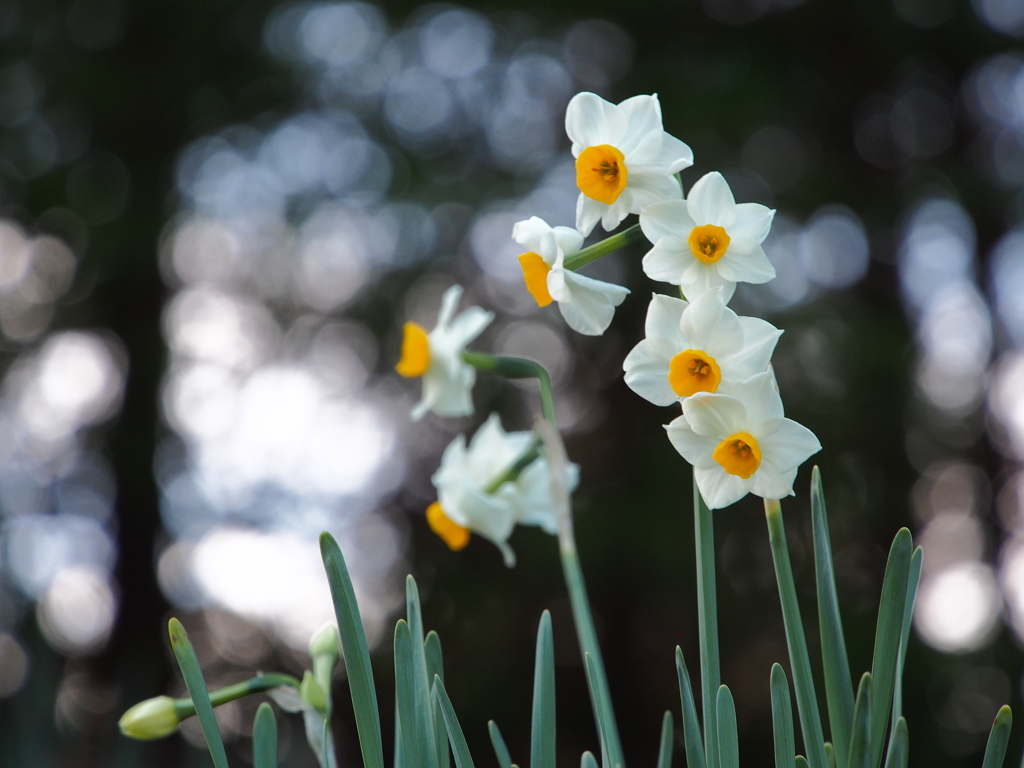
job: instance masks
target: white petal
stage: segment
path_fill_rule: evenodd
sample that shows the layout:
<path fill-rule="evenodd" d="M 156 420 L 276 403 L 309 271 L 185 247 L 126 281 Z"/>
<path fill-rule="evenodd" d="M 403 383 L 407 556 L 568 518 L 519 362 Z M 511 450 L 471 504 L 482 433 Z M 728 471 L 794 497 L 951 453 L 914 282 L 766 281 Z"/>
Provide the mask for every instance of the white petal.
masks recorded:
<path fill-rule="evenodd" d="M 576 228 L 585 236 L 589 235 L 601 219 L 604 210 L 607 206 L 581 193 L 578 198 L 577 202 L 576 221 Z"/>
<path fill-rule="evenodd" d="M 582 247 L 584 240 L 584 236 L 575 228 L 563 226 L 558 226 L 553 228 L 553 233 L 558 249 L 560 255 L 567 256 L 578 252 Z"/>
<path fill-rule="evenodd" d="M 654 280 L 671 283 L 677 285 L 681 283 L 687 270 L 696 260 L 689 251 L 689 247 L 681 241 L 673 237 L 663 237 L 656 242 L 654 246 L 642 259 L 642 268 L 646 275 Z"/>
<path fill-rule="evenodd" d="M 631 151 L 635 148 L 651 134 L 657 137 L 663 132 L 661 109 L 656 95 L 638 95 L 625 100 L 618 105 L 618 110 L 625 118 L 627 122 L 627 128 L 617 147 L 625 154 Z"/>
<path fill-rule="evenodd" d="M 450 326 L 449 331 L 451 337 L 459 347 L 464 347 L 478 337 L 483 330 L 494 320 L 494 313 L 475 306 L 467 309 L 453 320 Z"/>
<path fill-rule="evenodd" d="M 810 456 L 821 450 L 821 445 L 814 433 L 802 425 L 790 419 L 780 419 L 777 427 L 772 433 L 758 438 L 758 443 L 762 453 L 762 464 L 767 464 L 773 471 L 780 472 L 795 469 L 805 462 Z"/>
<path fill-rule="evenodd" d="M 666 426 L 666 432 L 673 447 L 692 465 L 697 469 L 718 466 L 712 457 L 712 453 L 717 446 L 719 441 L 708 437 L 695 434 L 683 415 L 675 419 Z"/>
<path fill-rule="evenodd" d="M 752 483 L 751 491 L 757 495 L 767 499 L 780 499 L 790 495 L 794 495 L 793 486 L 798 470 L 794 469 L 779 473 L 764 468 L 760 468 L 750 479 Z"/>
<path fill-rule="evenodd" d="M 644 173 L 630 174 L 627 188 L 622 195 L 630 194 L 629 208 L 631 212 L 639 213 L 651 206 L 658 203 L 671 200 L 681 200 L 682 190 L 677 178 L 673 175 Z"/>
<path fill-rule="evenodd" d="M 722 288 L 716 288 L 704 292 L 693 300 L 681 317 L 680 326 L 683 333 L 688 336 L 695 348 L 703 350 L 717 358 L 725 357 L 730 351 L 741 349 L 743 342 L 743 334 L 737 315 L 724 304 Z"/>
<path fill-rule="evenodd" d="M 730 237 L 741 237 L 750 239 L 761 244 L 768 234 L 776 211 L 756 203 L 743 203 L 736 206 L 737 215 L 735 221 L 729 229 Z"/>
<path fill-rule="evenodd" d="M 558 302 L 560 311 L 570 327 L 580 333 L 594 336 L 603 334 L 610 323 L 614 314 L 614 308 L 620 304 L 629 292 L 626 288 L 594 279 L 563 269 L 553 269 L 548 275 L 548 287 L 550 295 Z"/>
<path fill-rule="evenodd" d="M 623 363 L 625 383 L 637 394 L 655 405 L 667 406 L 677 402 L 681 399 L 673 390 L 668 379 L 671 358 L 677 351 L 666 339 L 645 339 L 640 341 L 626 357 Z"/>
<path fill-rule="evenodd" d="M 729 358 L 731 364 L 739 367 L 738 371 L 743 379 L 766 370 L 778 341 L 783 332 L 768 322 L 759 318 L 751 317 L 738 317 L 743 333 L 743 349 L 739 355 Z"/>
<path fill-rule="evenodd" d="M 631 213 L 639 213 L 639 208 L 635 208 L 632 204 L 632 198 L 629 194 L 629 188 L 628 186 L 615 202 L 610 205 L 606 205 L 596 201 L 599 206 L 602 206 L 601 224 L 604 229 L 609 232 L 613 230 Z"/>
<path fill-rule="evenodd" d="M 687 267 L 682 273 L 678 282 L 682 289 L 685 296 L 692 301 L 705 292 L 721 287 L 723 299 L 728 302 L 731 298 L 735 290 L 735 282 L 726 279 L 721 275 L 717 264 L 708 265 L 691 256 Z"/>
<path fill-rule="evenodd" d="M 747 413 L 743 402 L 736 398 L 723 395 L 704 393 L 697 393 L 686 400 L 683 407 L 686 420 L 696 433 L 720 441 L 738 432 L 748 431 Z"/>
<path fill-rule="evenodd" d="M 589 92 L 582 92 L 573 97 L 567 106 L 566 113 L 566 132 L 573 144 L 581 150 L 589 146 L 608 144 L 616 146 L 627 131 L 627 117 L 616 106 Z"/>
<path fill-rule="evenodd" d="M 736 206 L 734 197 L 728 184 L 719 172 L 712 172 L 705 175 L 694 184 L 687 197 L 690 214 L 698 225 L 712 224 L 724 228 L 728 231 L 736 216 Z"/>
<path fill-rule="evenodd" d="M 446 326 L 454 315 L 463 291 L 462 287 L 456 284 L 449 287 L 444 294 L 442 298 L 442 302 L 436 327 L 442 327 Z"/>
<path fill-rule="evenodd" d="M 743 238 L 734 238 L 730 244 L 725 256 L 715 263 L 723 278 L 735 282 L 745 282 L 757 284 L 767 282 L 776 276 L 775 270 L 760 245 L 749 239 Z"/>
<path fill-rule="evenodd" d="M 769 369 L 750 378 L 741 385 L 743 393 L 740 397 L 746 405 L 752 434 L 758 437 L 762 431 L 761 425 L 784 418 L 783 404 L 773 370 Z"/>
<path fill-rule="evenodd" d="M 713 468 L 706 469 L 696 468 L 694 473 L 697 484 L 702 496 L 710 509 L 720 509 L 730 505 L 741 499 L 750 492 L 751 480 L 745 480 L 729 473 L 716 464 Z"/>
<path fill-rule="evenodd" d="M 688 211 L 687 202 L 680 200 L 667 200 L 647 206 L 639 217 L 641 228 L 645 236 L 652 243 L 656 243 L 664 237 L 673 237 L 684 244 L 695 224 Z"/>
<path fill-rule="evenodd" d="M 689 304 L 684 300 L 661 294 L 653 294 L 648 309 L 645 322 L 645 334 L 647 338 L 659 338 L 677 342 L 681 341 L 680 328 L 680 321 L 683 314 Z"/>
<path fill-rule="evenodd" d="M 550 266 L 555 263 L 558 253 L 557 240 L 552 229 L 544 220 L 534 216 L 527 220 L 518 222 L 513 227 L 513 239 L 519 244 L 530 251 L 538 254 Z"/>

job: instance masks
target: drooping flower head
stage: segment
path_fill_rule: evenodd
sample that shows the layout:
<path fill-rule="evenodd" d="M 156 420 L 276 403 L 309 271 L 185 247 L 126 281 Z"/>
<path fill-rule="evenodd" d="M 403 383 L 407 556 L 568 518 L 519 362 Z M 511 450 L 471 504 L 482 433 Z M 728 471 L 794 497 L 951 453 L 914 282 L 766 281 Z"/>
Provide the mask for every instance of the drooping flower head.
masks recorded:
<path fill-rule="evenodd" d="M 699 490 L 710 509 L 718 509 L 732 504 L 751 492 L 764 498 L 777 499 L 793 494 L 792 488 L 799 466 L 822 447 L 811 430 L 785 417 L 773 373 L 769 370 L 735 386 L 732 395 L 697 393 L 686 400 L 683 414 L 666 427 L 671 444 L 692 465 Z"/>
<path fill-rule="evenodd" d="M 551 491 L 550 467 L 544 455 L 530 456 L 536 446 L 536 439 L 532 432 L 505 432 L 497 414 L 492 414 L 467 445 L 465 436 L 459 434 L 445 450 L 440 467 L 432 478 L 439 500 L 428 507 L 427 516 L 431 528 L 454 550 L 465 548 L 474 532 L 493 542 L 501 551 L 508 566 L 514 565 L 515 557 L 507 542 L 516 524 L 535 525 L 552 534 L 557 533 L 557 518 Z M 570 463 L 566 469 L 566 488 L 574 489 L 578 481 L 578 467 Z M 525 467 L 519 465 L 524 461 L 530 461 Z"/>
<path fill-rule="evenodd" d="M 564 267 L 565 257 L 579 251 L 585 238 L 577 229 L 563 226 L 552 227 L 539 217 L 535 217 L 516 223 L 513 229 L 513 240 L 531 250 L 519 256 L 527 288 L 541 308 L 557 301 L 562 316 L 572 329 L 582 334 L 595 336 L 603 334 L 612 320 L 615 309 L 629 292 L 626 288 L 584 276 Z"/>
<path fill-rule="evenodd" d="M 623 364 L 626 384 L 638 394 L 656 405 L 669 405 L 701 392 L 727 394 L 733 385 L 767 370 L 775 346 L 782 332 L 766 321 L 751 317 L 740 317 L 726 306 L 722 288 L 705 292 L 690 302 L 659 294 L 654 295 L 648 310 L 645 329 L 647 335 L 627 356 Z"/>
<path fill-rule="evenodd" d="M 401 358 L 395 369 L 403 377 L 423 377 L 423 396 L 412 412 L 412 419 L 419 419 L 429 411 L 442 416 L 463 416 L 473 414 L 471 393 L 477 372 L 461 359 L 467 345 L 477 337 L 493 319 L 493 314 L 478 307 L 471 307 L 455 317 L 455 311 L 462 294 L 462 287 L 454 284 L 444 294 L 437 324 L 429 333 L 421 326 L 412 322 L 405 323 Z"/>
<path fill-rule="evenodd" d="M 641 229 L 654 246 L 643 258 L 643 269 L 650 278 L 680 286 L 688 299 L 714 287 L 724 287 L 726 302 L 731 298 L 738 282 L 763 283 L 775 277 L 775 271 L 761 246 L 769 231 L 775 211 L 757 203 L 737 204 L 727 182 L 718 172 L 712 172 L 704 176 L 694 184 L 686 200 L 670 200 L 649 205 L 640 215 Z"/>
<path fill-rule="evenodd" d="M 681 188 L 674 174 L 693 164 L 693 153 L 689 147 L 663 130 L 660 106 L 656 95 L 639 95 L 614 105 L 592 93 L 578 93 L 569 103 L 566 112 L 566 131 L 572 143 L 572 152 L 576 160 L 576 180 L 581 193 L 577 203 L 577 229 L 588 236 L 599 220 L 606 231 L 613 230 L 629 213 L 637 213 L 654 202 L 681 198 Z"/>

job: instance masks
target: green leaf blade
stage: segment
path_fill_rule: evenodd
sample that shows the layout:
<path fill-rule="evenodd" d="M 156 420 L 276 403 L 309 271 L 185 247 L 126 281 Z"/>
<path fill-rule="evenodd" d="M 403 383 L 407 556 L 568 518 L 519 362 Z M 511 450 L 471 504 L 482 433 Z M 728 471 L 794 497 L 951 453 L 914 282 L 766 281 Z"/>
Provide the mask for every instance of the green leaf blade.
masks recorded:
<path fill-rule="evenodd" d="M 420 646 L 418 655 L 422 656 L 422 643 L 413 638 L 409 624 L 401 619 L 396 625 L 394 647 L 397 701 L 402 745 L 403 764 L 408 768 L 436 768 L 436 747 L 434 743 L 434 732 L 430 709 L 431 705 L 426 689 L 425 675 L 417 659 L 416 645 Z"/>
<path fill-rule="evenodd" d="M 694 697 L 688 672 L 681 648 L 676 646 L 676 665 L 682 710 L 682 720 L 687 768 L 705 768 L 705 756 L 700 727 L 696 712 Z"/>
<path fill-rule="evenodd" d="M 791 701 L 788 680 L 781 664 L 775 663 L 772 667 L 770 680 L 771 702 L 772 709 L 775 761 L 776 768 L 795 768 L 795 735 Z"/>
<path fill-rule="evenodd" d="M 498 763 L 499 768 L 512 768 L 512 762 L 510 754 L 498 727 L 494 720 L 488 721 L 488 731 L 495 753 Z"/>
<path fill-rule="evenodd" d="M 168 629 L 173 652 L 182 674 L 190 696 L 192 700 L 215 768 L 228 768 L 227 757 L 205 681 L 192 645 L 183 626 L 177 618 L 170 618 Z"/>
<path fill-rule="evenodd" d="M 718 726 L 720 768 L 739 768 L 738 733 L 734 700 L 728 686 L 721 684 L 716 701 L 716 711 Z"/>
<path fill-rule="evenodd" d="M 877 767 L 881 764 L 886 730 L 889 724 L 889 716 L 893 701 L 895 682 L 905 618 L 912 552 L 912 538 L 908 529 L 904 528 L 897 533 L 892 544 L 885 572 L 879 608 L 871 673 L 872 682 L 871 741 L 871 766 Z"/>
<path fill-rule="evenodd" d="M 697 568 L 698 611 L 701 667 L 702 709 L 704 720 L 704 738 L 707 768 L 719 768 L 717 752 L 718 743 L 716 709 L 716 698 L 721 680 L 720 671 L 713 520 L 713 515 L 702 498 L 694 477 L 693 490 Z"/>
<path fill-rule="evenodd" d="M 812 520 L 823 670 L 831 736 L 834 746 L 838 768 L 845 768 L 849 749 L 849 725 L 853 719 L 854 700 L 850 670 L 836 587 L 827 516 L 820 470 L 816 465 L 812 470 L 811 493 Z"/>
<path fill-rule="evenodd" d="M 865 672 L 860 681 L 855 702 L 848 760 L 848 768 L 868 768 L 872 755 L 872 709 L 873 689 L 872 675 Z"/>
<path fill-rule="evenodd" d="M 909 753 L 909 740 L 906 720 L 901 716 L 897 720 L 893 728 L 886 757 L 885 768 L 907 768 Z"/>
<path fill-rule="evenodd" d="M 439 635 L 433 629 L 425 635 L 424 648 L 427 676 L 428 682 L 436 677 L 440 678 L 443 684 L 444 676 L 442 651 Z M 450 768 L 450 762 L 448 745 L 451 737 L 447 733 L 440 702 L 433 696 L 433 718 L 435 734 L 435 743 L 437 747 L 437 759 L 439 768 Z"/>
<path fill-rule="evenodd" d="M 673 718 L 670 711 L 665 711 L 663 718 L 658 757 L 656 768 L 671 768 L 673 749 L 674 733 Z"/>
<path fill-rule="evenodd" d="M 276 720 L 272 707 L 265 702 L 260 704 L 255 717 L 253 729 L 253 768 L 277 768 L 277 745 L 278 741 Z"/>
<path fill-rule="evenodd" d="M 439 703 L 445 729 L 454 754 L 457 768 L 474 768 L 474 764 L 462 729 L 459 723 L 450 700 L 444 688 L 441 678 L 435 674 L 433 686 L 433 696 Z"/>
<path fill-rule="evenodd" d="M 384 768 L 380 720 L 375 687 L 367 642 L 354 590 L 341 550 L 334 538 L 329 533 L 322 533 L 320 539 L 321 553 L 328 579 L 335 609 L 364 768 Z"/>
<path fill-rule="evenodd" d="M 1012 714 L 1009 706 L 1004 705 L 999 710 L 993 722 L 985 752 L 982 768 L 1001 768 L 1005 757 L 1012 724 Z"/>
<path fill-rule="evenodd" d="M 549 612 L 545 610 L 542 614 L 538 629 L 536 646 L 534 688 L 531 731 L 531 757 L 530 768 L 555 768 L 556 750 L 555 695 L 554 656 L 551 618 Z"/>

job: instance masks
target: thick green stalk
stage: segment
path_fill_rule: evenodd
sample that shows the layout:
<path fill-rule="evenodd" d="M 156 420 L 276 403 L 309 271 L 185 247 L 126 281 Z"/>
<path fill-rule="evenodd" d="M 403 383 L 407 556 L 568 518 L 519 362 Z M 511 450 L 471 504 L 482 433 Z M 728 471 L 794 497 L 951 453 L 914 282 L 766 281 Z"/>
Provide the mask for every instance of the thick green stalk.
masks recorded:
<path fill-rule="evenodd" d="M 612 252 L 613 252 L 645 238 L 638 223 L 625 230 L 566 257 L 564 261 L 564 268 L 574 271 Z"/>
<path fill-rule="evenodd" d="M 271 673 L 256 676 L 244 681 L 208 692 L 212 706 L 216 707 L 252 694 L 263 692 L 281 686 L 288 685 L 298 689 L 300 684 L 298 679 L 290 675 Z M 174 699 L 174 707 L 175 713 L 179 720 L 195 715 L 195 708 L 191 698 Z"/>
<path fill-rule="evenodd" d="M 716 716 L 718 691 L 721 682 L 719 654 L 713 516 L 703 499 L 694 478 L 693 495 L 697 575 L 699 639 L 700 647 L 702 703 L 707 768 L 717 768 L 720 764 L 719 758 L 717 720 Z"/>

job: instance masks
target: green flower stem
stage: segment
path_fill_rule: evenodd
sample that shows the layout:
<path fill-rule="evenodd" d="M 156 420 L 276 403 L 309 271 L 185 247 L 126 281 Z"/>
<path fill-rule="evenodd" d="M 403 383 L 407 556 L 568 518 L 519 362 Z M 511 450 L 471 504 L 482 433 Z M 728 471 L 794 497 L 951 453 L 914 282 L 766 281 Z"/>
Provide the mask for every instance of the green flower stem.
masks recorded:
<path fill-rule="evenodd" d="M 494 494 L 504 483 L 508 482 L 515 481 L 523 471 L 529 465 L 540 456 L 539 449 L 540 441 L 536 439 L 532 446 L 504 472 L 496 478 L 484 488 L 484 492 L 488 494 Z"/>
<path fill-rule="evenodd" d="M 568 256 L 564 260 L 564 268 L 575 271 L 592 262 L 612 252 L 613 252 L 645 238 L 639 224 L 635 224 L 625 230 Z"/>
<path fill-rule="evenodd" d="M 293 676 L 275 673 L 269 673 L 256 676 L 242 682 L 211 691 L 209 695 L 213 707 L 237 700 L 256 693 L 260 693 L 281 686 L 288 685 L 298 689 L 301 682 Z M 195 707 L 191 698 L 174 699 L 174 706 L 175 714 L 180 721 L 195 715 Z"/>
<path fill-rule="evenodd" d="M 549 375 L 545 368 L 535 361 L 520 358 L 504 357 L 497 357 L 481 353 L 465 351 L 462 356 L 464 362 L 478 370 L 494 373 L 511 379 L 536 378 L 540 385 L 540 396 L 543 415 L 548 422 L 555 426 L 555 416 L 554 403 L 551 383 Z"/>
<path fill-rule="evenodd" d="M 698 614 L 702 696 L 702 707 L 704 722 L 704 738 L 707 768 L 719 768 L 719 744 L 717 722 L 717 697 L 721 682 L 719 654 L 713 514 L 702 498 L 694 476 L 693 493 L 698 599 Z"/>

